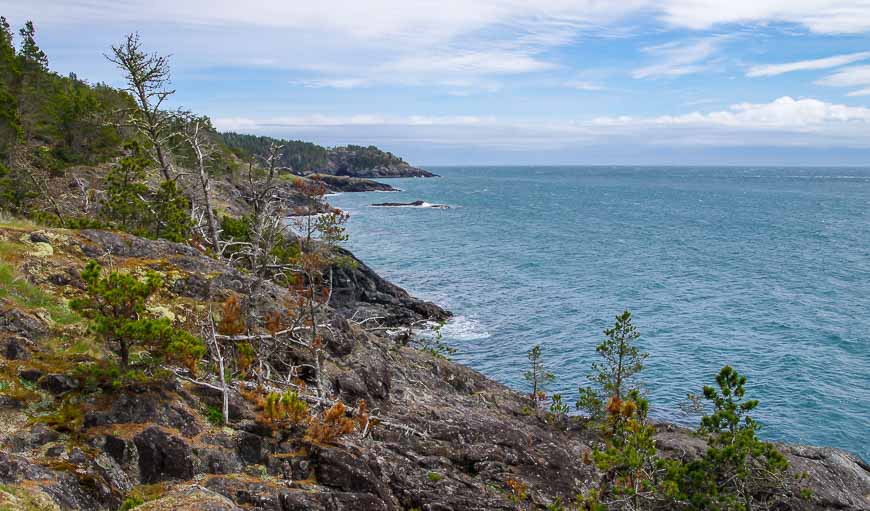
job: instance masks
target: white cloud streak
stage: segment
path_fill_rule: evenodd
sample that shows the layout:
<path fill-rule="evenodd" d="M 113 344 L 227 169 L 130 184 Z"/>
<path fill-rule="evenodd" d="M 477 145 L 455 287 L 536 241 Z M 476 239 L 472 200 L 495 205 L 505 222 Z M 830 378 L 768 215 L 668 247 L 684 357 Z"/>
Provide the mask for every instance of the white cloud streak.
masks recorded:
<path fill-rule="evenodd" d="M 822 85 L 840 87 L 862 87 L 861 89 L 850 92 L 846 95 L 853 97 L 870 95 L 870 69 L 870 65 L 863 65 L 844 68 L 816 82 L 817 84 Z"/>
<path fill-rule="evenodd" d="M 778 64 L 757 65 L 752 67 L 747 71 L 746 76 L 751 77 L 765 77 L 774 76 L 799 71 L 828 69 L 842 66 L 861 61 L 870 58 L 870 52 L 866 51 L 815 59 L 798 61 L 794 62 Z"/>
<path fill-rule="evenodd" d="M 643 48 L 642 51 L 653 58 L 655 63 L 635 70 L 632 74 L 635 79 L 669 77 L 676 77 L 696 73 L 706 70 L 710 64 L 710 60 L 718 51 L 723 42 L 728 38 L 724 36 L 714 36 L 708 38 L 698 39 L 685 42 L 671 43 Z"/>
<path fill-rule="evenodd" d="M 767 103 L 740 103 L 723 110 L 654 117 L 602 117 L 584 121 L 540 122 L 512 121 L 492 117 L 462 116 L 441 117 L 421 116 L 398 117 L 373 114 L 350 116 L 309 115 L 256 120 L 246 118 L 214 119 L 218 129 L 265 133 L 292 137 L 329 134 L 337 139 L 420 143 L 519 150 L 546 150 L 587 145 L 678 146 L 704 145 L 712 146 L 798 146 L 822 148 L 839 147 L 870 147 L 870 108 L 846 106 L 808 98 L 796 99 L 786 96 Z"/>

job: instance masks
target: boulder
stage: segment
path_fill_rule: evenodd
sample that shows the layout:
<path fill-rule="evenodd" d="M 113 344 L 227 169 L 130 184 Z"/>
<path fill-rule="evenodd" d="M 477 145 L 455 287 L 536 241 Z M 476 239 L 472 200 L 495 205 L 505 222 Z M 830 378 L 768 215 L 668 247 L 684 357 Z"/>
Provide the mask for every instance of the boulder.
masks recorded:
<path fill-rule="evenodd" d="M 137 450 L 140 475 L 141 481 L 146 484 L 150 484 L 172 479 L 185 480 L 192 478 L 194 473 L 192 455 L 190 446 L 182 439 L 166 432 L 155 426 L 151 426 L 134 437 L 134 443 Z"/>

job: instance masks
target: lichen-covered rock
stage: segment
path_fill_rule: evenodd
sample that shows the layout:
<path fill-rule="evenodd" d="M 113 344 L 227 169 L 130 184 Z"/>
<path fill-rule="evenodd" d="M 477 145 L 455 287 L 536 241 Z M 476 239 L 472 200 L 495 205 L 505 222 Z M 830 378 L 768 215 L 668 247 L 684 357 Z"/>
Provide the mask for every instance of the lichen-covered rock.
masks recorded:
<path fill-rule="evenodd" d="M 191 437 L 198 434 L 201 430 L 196 419 L 188 409 L 181 403 L 178 395 L 161 389 L 157 391 L 137 393 L 123 393 L 117 396 L 113 397 L 107 409 L 97 409 L 89 411 L 84 418 L 84 426 L 88 428 L 116 424 L 134 424 L 153 423 L 180 431 L 184 436 Z"/>
<path fill-rule="evenodd" d="M 29 360 L 31 357 L 31 353 L 29 347 L 28 348 L 29 343 L 26 338 L 15 336 L 4 339 L 0 339 L 0 354 L 8 360 Z"/>
<path fill-rule="evenodd" d="M 46 335 L 49 330 L 48 326 L 45 321 L 36 315 L 19 308 L 10 302 L 0 300 L 0 334 L 10 334 L 23 337 L 31 340 L 38 339 Z"/>
<path fill-rule="evenodd" d="M 241 511 L 240 507 L 236 505 L 229 499 L 208 489 L 198 485 L 193 485 L 176 489 L 157 499 L 145 503 L 136 507 L 136 511 Z"/>
<path fill-rule="evenodd" d="M 78 388 L 79 384 L 77 380 L 65 374 L 48 374 L 39 378 L 38 382 L 39 387 L 54 395 L 60 395 L 69 392 Z"/>

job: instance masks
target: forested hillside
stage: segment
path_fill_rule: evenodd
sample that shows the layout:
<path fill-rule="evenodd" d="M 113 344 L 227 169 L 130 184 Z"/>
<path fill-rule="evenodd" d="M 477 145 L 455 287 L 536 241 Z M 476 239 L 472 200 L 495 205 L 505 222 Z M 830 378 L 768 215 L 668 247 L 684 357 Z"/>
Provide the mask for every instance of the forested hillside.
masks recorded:
<path fill-rule="evenodd" d="M 312 143 L 295 140 L 283 140 L 270 137 L 241 134 L 229 132 L 220 134 L 224 143 L 242 158 L 265 153 L 271 144 L 279 144 L 285 148 L 279 164 L 297 174 L 319 173 L 359 177 L 431 177 L 431 173 L 412 167 L 400 157 L 372 146 L 351 145 L 327 148 Z"/>

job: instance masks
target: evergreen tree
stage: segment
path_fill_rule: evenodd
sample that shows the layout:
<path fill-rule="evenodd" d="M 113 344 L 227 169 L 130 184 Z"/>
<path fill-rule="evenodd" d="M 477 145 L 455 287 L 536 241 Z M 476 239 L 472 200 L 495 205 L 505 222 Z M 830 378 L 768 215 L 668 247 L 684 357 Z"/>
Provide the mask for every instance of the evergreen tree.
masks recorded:
<path fill-rule="evenodd" d="M 120 160 L 118 165 L 109 172 L 106 177 L 106 200 L 103 206 L 103 215 L 122 229 L 129 232 L 138 232 L 143 227 L 143 218 L 148 212 L 144 197 L 150 192 L 144 183 L 145 169 L 151 160 L 143 155 L 143 150 L 138 142 L 132 141 L 124 145 L 128 154 Z"/>
<path fill-rule="evenodd" d="M 530 384 L 531 388 L 530 396 L 537 408 L 537 406 L 546 399 L 545 389 L 547 385 L 555 380 L 555 375 L 547 371 L 544 365 L 540 345 L 534 345 L 527 354 L 529 362 L 529 369 L 523 375 L 525 380 Z"/>
<path fill-rule="evenodd" d="M 189 214 L 190 205 L 188 200 L 177 187 L 175 181 L 163 181 L 153 196 L 154 219 L 149 236 L 153 238 L 160 238 L 175 242 L 184 242 L 189 239 L 193 223 Z"/>
<path fill-rule="evenodd" d="M 92 320 L 91 329 L 119 357 L 122 368 L 129 367 L 131 351 L 137 346 L 145 347 L 154 355 L 162 355 L 171 360 L 180 362 L 194 372 L 196 365 L 205 353 L 206 349 L 202 341 L 185 331 L 173 328 L 169 320 L 149 318 L 145 304 L 148 299 L 163 286 L 162 279 L 154 272 L 147 273 L 143 281 L 131 275 L 113 272 L 103 277 L 101 265 L 92 260 L 87 265 L 82 273 L 82 278 L 87 286 L 87 297 L 71 301 L 71 306 L 84 316 Z"/>
<path fill-rule="evenodd" d="M 11 149 L 18 141 L 22 134 L 17 107 L 18 107 L 15 91 L 19 80 L 20 74 L 18 63 L 16 58 L 11 29 L 5 17 L 0 17 L 0 163 L 9 163 L 9 153 Z"/>
<path fill-rule="evenodd" d="M 161 238 L 177 242 L 186 241 L 189 237 L 192 224 L 189 214 L 189 202 L 178 189 L 174 181 L 163 181 L 153 193 L 145 183 L 146 168 L 151 164 L 151 159 L 147 156 L 139 143 L 132 141 L 124 145 L 128 153 L 106 177 L 106 199 L 103 205 L 103 215 L 106 220 L 129 232 L 154 239 Z"/>
<path fill-rule="evenodd" d="M 580 396 L 576 408 L 585 410 L 591 418 L 600 419 L 604 417 L 606 408 L 612 405 L 618 407 L 629 393 L 640 388 L 635 377 L 643 368 L 643 362 L 648 355 L 639 351 L 635 343 L 640 335 L 631 320 L 632 316 L 629 311 L 625 311 L 617 316 L 613 327 L 605 330 L 605 340 L 595 348 L 597 353 L 603 358 L 603 362 L 593 362 L 589 379 L 594 385 L 579 389 Z"/>
<path fill-rule="evenodd" d="M 700 432 L 707 437 L 708 447 L 703 457 L 685 464 L 673 461 L 665 462 L 668 468 L 667 487 L 668 494 L 677 500 L 689 503 L 691 509 L 713 509 L 747 511 L 760 507 L 767 508 L 777 496 L 786 493 L 784 473 L 788 466 L 786 458 L 771 444 L 760 440 L 756 433 L 761 426 L 748 414 L 760 404 L 757 400 L 745 399 L 746 376 L 740 374 L 729 366 L 725 366 L 716 377 L 717 388 L 706 385 L 703 390 L 704 397 L 713 403 L 713 413 L 702 418 Z"/>
<path fill-rule="evenodd" d="M 48 59 L 45 53 L 39 47 L 35 40 L 36 31 L 32 21 L 26 21 L 24 28 L 20 29 L 21 43 L 21 48 L 19 52 L 19 57 L 22 62 L 22 68 L 25 73 L 44 73 L 48 71 Z"/>

